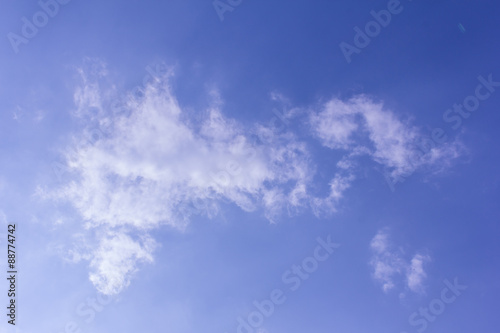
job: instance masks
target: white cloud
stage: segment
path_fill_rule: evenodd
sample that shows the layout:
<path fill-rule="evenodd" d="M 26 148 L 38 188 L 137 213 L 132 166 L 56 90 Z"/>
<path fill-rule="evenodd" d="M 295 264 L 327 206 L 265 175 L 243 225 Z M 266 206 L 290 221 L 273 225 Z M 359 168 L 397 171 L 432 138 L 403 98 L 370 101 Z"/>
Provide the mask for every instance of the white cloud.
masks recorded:
<path fill-rule="evenodd" d="M 276 205 L 299 204 L 294 198 L 293 189 L 283 192 L 283 200 L 270 199 L 275 192 L 284 191 L 281 185 L 291 183 L 299 186 L 308 182 L 311 176 L 307 162 L 308 154 L 304 145 L 296 141 L 293 136 L 270 134 L 276 137 L 276 143 L 265 146 L 256 146 L 249 143 L 246 134 L 234 120 L 227 119 L 216 109 L 210 109 L 198 132 L 184 120 L 181 108 L 169 90 L 161 86 L 149 86 L 146 90 L 144 99 L 135 105 L 129 102 L 130 114 L 116 116 L 108 115 L 108 119 L 101 119 L 101 123 L 108 124 L 102 131 L 106 134 L 97 142 L 91 144 L 81 139 L 67 156 L 68 166 L 75 176 L 74 180 L 51 196 L 70 200 L 90 226 L 105 224 L 113 227 L 127 225 L 143 229 L 153 228 L 161 224 L 168 224 L 174 227 L 183 228 L 186 217 L 178 218 L 178 208 L 183 202 L 197 200 L 213 201 L 223 197 L 249 212 L 261 207 L 276 210 Z"/>
<path fill-rule="evenodd" d="M 137 265 L 143 262 L 153 262 L 152 252 L 155 247 L 155 242 L 149 237 L 145 237 L 139 241 L 134 240 L 129 236 L 123 233 L 108 235 L 102 239 L 98 248 L 94 253 L 90 264 L 91 270 L 90 279 L 99 291 L 104 294 L 116 294 L 129 285 L 131 277 L 137 269 Z"/>
<path fill-rule="evenodd" d="M 353 134 L 360 128 L 356 118 L 357 112 L 355 105 L 351 102 L 345 103 L 337 99 L 332 99 L 325 104 L 320 113 L 312 113 L 310 117 L 310 122 L 314 132 L 320 140 L 324 146 L 333 149 L 346 149 L 354 144 Z"/>
<path fill-rule="evenodd" d="M 388 234 L 387 230 L 380 230 L 372 240 L 370 244 L 370 247 L 373 253 L 370 263 L 373 269 L 373 278 L 377 281 L 382 284 L 382 289 L 387 292 L 395 287 L 395 283 L 394 280 L 397 275 L 401 273 L 404 267 L 404 263 L 401 257 L 401 252 L 392 250 L 392 246 L 389 242 Z"/>
<path fill-rule="evenodd" d="M 405 285 L 412 291 L 418 293 L 423 293 L 424 289 L 423 283 L 427 275 L 424 270 L 424 263 L 430 261 L 430 257 L 419 253 L 415 254 L 409 264 L 404 258 L 404 252 L 400 249 L 395 249 L 389 238 L 389 233 L 387 229 L 381 229 L 370 242 L 370 248 L 372 252 L 372 256 L 370 263 L 374 280 L 380 283 L 384 292 L 388 292 L 396 287 L 401 280 L 406 276 Z"/>
<path fill-rule="evenodd" d="M 170 89 L 168 79 L 159 80 L 144 87 L 142 97 L 129 95 L 124 102 L 114 103 L 108 100 L 111 93 L 99 85 L 103 70 L 94 76 L 82 71 L 83 82 L 74 95 L 76 107 L 74 114 L 86 127 L 81 134 L 74 137 L 64 155 L 66 161 L 68 181 L 56 189 L 39 189 L 37 193 L 47 199 L 70 203 L 82 218 L 87 229 L 100 228 L 106 234 L 112 231 L 115 236 L 102 239 L 98 251 L 79 255 L 73 251 L 70 256 L 90 260 L 92 282 L 104 293 L 117 293 L 128 285 L 137 263 L 151 261 L 154 247 L 132 240 L 131 235 L 147 232 L 165 224 L 182 231 L 195 214 L 213 217 L 220 209 L 220 200 L 235 204 L 245 211 L 261 210 L 270 221 L 274 222 L 285 212 L 293 214 L 310 205 L 311 197 L 307 190 L 314 173 L 305 144 L 297 140 L 291 133 L 277 132 L 275 128 L 258 126 L 256 131 L 264 132 L 269 140 L 264 144 L 255 144 L 249 140 L 252 130 L 246 129 L 236 121 L 224 116 L 219 109 L 220 101 L 209 107 L 201 118 L 190 117 L 181 107 Z M 342 186 L 338 187 L 331 199 L 338 200 Z M 110 105 L 121 105 L 125 108 L 109 110 Z M 98 136 L 91 135 L 97 128 Z"/>
<path fill-rule="evenodd" d="M 386 230 L 382 229 L 377 233 L 371 241 L 370 244 L 371 249 L 373 250 L 375 254 L 380 255 L 388 251 L 389 242 L 388 239 L 388 234 Z"/>
<path fill-rule="evenodd" d="M 459 156 L 462 148 L 457 142 L 434 144 L 423 150 L 429 150 L 424 154 L 420 148 L 425 137 L 417 127 L 410 125 L 408 121 L 402 121 L 392 112 L 384 108 L 382 103 L 378 103 L 363 95 L 359 95 L 345 101 L 334 98 L 323 105 L 321 110 L 311 113 L 309 119 L 312 132 L 326 148 L 346 150 L 349 154 L 341 162 L 340 167 L 348 168 L 350 159 L 356 156 L 368 155 L 376 162 L 389 169 L 392 178 L 408 175 L 422 168 L 431 167 L 439 170 L 449 165 L 450 161 Z"/>
<path fill-rule="evenodd" d="M 344 175 L 338 172 L 333 179 L 329 183 L 330 188 L 330 192 L 328 197 L 324 198 L 316 198 L 312 199 L 312 207 L 315 215 L 319 216 L 331 213 L 337 211 L 337 207 L 340 200 L 343 196 L 345 191 L 351 186 L 351 183 L 355 178 L 352 174 Z"/>
<path fill-rule="evenodd" d="M 430 257 L 420 254 L 416 254 L 411 261 L 410 267 L 408 267 L 406 275 L 408 287 L 415 292 L 421 292 L 423 287 L 423 282 L 427 276 L 426 272 L 425 272 L 423 267 L 426 262 L 430 261 Z"/>

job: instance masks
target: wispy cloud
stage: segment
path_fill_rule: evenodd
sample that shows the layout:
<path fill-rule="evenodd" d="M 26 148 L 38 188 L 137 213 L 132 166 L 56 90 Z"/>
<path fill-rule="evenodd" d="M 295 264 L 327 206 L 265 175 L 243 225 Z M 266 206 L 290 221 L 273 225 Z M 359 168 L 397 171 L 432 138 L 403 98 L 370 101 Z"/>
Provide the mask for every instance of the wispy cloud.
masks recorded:
<path fill-rule="evenodd" d="M 335 176 L 329 183 L 330 190 L 330 194 L 325 198 L 313 198 L 311 206 L 316 216 L 326 215 L 332 212 L 336 212 L 340 199 L 344 196 L 344 192 L 351 186 L 351 182 L 356 178 L 351 174 L 346 174 L 342 172 L 338 172 Z"/>
<path fill-rule="evenodd" d="M 412 125 L 409 120 L 404 121 L 391 111 L 385 108 L 382 103 L 375 101 L 364 95 L 358 95 L 346 101 L 334 98 L 325 103 L 311 113 L 309 119 L 312 132 L 325 147 L 337 150 L 343 150 L 347 152 L 343 165 L 357 156 L 369 156 L 377 163 L 389 169 L 392 177 L 397 177 L 409 174 L 426 167 L 433 167 L 439 169 L 449 165 L 450 161 L 460 155 L 461 147 L 456 141 L 438 146 L 431 147 L 425 155 L 418 148 L 425 136 L 420 129 Z"/>
<path fill-rule="evenodd" d="M 410 262 L 404 260 L 404 251 L 400 248 L 395 248 L 389 238 L 389 233 L 388 229 L 381 229 L 370 242 L 370 248 L 372 252 L 372 256 L 370 263 L 374 280 L 380 283 L 384 292 L 388 292 L 396 287 L 396 285 L 405 279 L 404 284 L 412 291 L 418 293 L 424 293 L 424 288 L 423 283 L 427 276 L 424 270 L 424 264 L 430 260 L 429 256 L 418 253 L 413 256 Z"/>
<path fill-rule="evenodd" d="M 388 238 L 388 234 L 386 230 L 383 230 L 378 232 L 371 242 L 370 245 L 373 255 L 370 263 L 373 269 L 373 276 L 375 280 L 382 284 L 383 291 L 387 292 L 395 287 L 394 279 L 396 275 L 401 274 L 404 266 L 404 262 L 401 258 L 401 252 L 393 250 Z"/>
<path fill-rule="evenodd" d="M 212 218 L 219 210 L 221 201 L 233 203 L 248 212 L 260 210 L 272 222 L 284 214 L 293 214 L 310 205 L 312 198 L 307 191 L 314 172 L 306 145 L 289 132 L 279 132 L 274 128 L 263 126 L 246 128 L 235 120 L 222 115 L 220 99 L 202 112 L 202 117 L 193 117 L 185 112 L 170 89 L 168 76 L 146 85 L 140 95 L 129 95 L 120 103 L 108 100 L 112 93 L 99 84 L 106 71 L 100 70 L 94 74 L 81 70 L 82 82 L 74 94 L 76 109 L 74 115 L 86 124 L 86 128 L 99 128 L 102 135 L 90 141 L 88 130 L 76 135 L 63 153 L 66 163 L 68 176 L 63 184 L 55 188 L 39 187 L 38 194 L 42 197 L 63 203 L 68 202 L 76 209 L 87 229 L 101 228 L 105 237 L 100 240 L 98 248 L 89 255 L 79 256 L 90 261 L 91 279 L 100 291 L 108 294 L 117 293 L 128 285 L 137 263 L 151 261 L 154 247 L 150 241 L 133 240 L 132 234 L 144 234 L 162 225 L 167 225 L 182 231 L 195 213 Z M 265 131 L 269 141 L 258 144 L 248 139 L 256 131 Z M 341 186 L 335 192 L 332 200 L 339 198 Z M 123 108 L 111 108 L 114 104 L 123 104 Z M 185 209 L 187 204 L 197 209 Z"/>
<path fill-rule="evenodd" d="M 153 262 L 153 258 L 152 253 L 156 244 L 154 240 L 148 236 L 138 240 L 134 240 L 129 236 L 123 233 L 109 234 L 101 240 L 98 248 L 93 254 L 90 264 L 91 272 L 89 278 L 99 291 L 105 294 L 115 294 L 119 292 L 130 284 L 130 279 L 137 270 L 137 265 L 144 262 L 149 263 Z"/>
<path fill-rule="evenodd" d="M 422 292 L 423 288 L 423 282 L 427 276 L 426 272 L 425 272 L 423 267 L 426 262 L 430 261 L 430 257 L 425 255 L 417 254 L 412 258 L 410 266 L 407 269 L 406 277 L 408 286 L 413 292 Z"/>

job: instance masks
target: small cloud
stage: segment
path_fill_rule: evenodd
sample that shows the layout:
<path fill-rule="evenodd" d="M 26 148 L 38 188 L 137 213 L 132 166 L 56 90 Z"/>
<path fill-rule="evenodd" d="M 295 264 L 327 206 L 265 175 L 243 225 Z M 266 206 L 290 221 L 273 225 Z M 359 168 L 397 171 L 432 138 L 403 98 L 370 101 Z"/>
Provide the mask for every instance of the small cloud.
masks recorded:
<path fill-rule="evenodd" d="M 43 110 L 39 110 L 35 112 L 35 117 L 34 115 L 33 120 L 37 123 L 41 122 L 45 117 L 45 112 Z"/>
<path fill-rule="evenodd" d="M 337 211 L 337 209 L 339 202 L 344 196 L 344 192 L 348 189 L 355 178 L 352 174 L 337 173 L 333 179 L 329 182 L 330 192 L 327 198 L 313 198 L 311 204 L 313 211 L 316 216 L 328 215 L 332 213 Z"/>
<path fill-rule="evenodd" d="M 23 117 L 25 112 L 24 111 L 20 106 L 16 106 L 16 110 L 12 112 L 12 119 L 15 121 L 20 122 Z"/>
<path fill-rule="evenodd" d="M 412 292 L 419 293 L 424 293 L 423 283 L 427 275 L 424 270 L 424 263 L 429 261 L 431 257 L 416 253 L 409 263 L 404 258 L 403 251 L 399 249 L 395 249 L 389 239 L 389 233 L 388 229 L 381 229 L 370 242 L 370 248 L 372 252 L 372 257 L 370 264 L 373 270 L 372 275 L 375 281 L 381 284 L 384 292 L 386 293 L 395 288 L 398 283 L 403 279 L 403 275 L 406 276 L 405 284 Z"/>
<path fill-rule="evenodd" d="M 401 252 L 393 250 L 392 246 L 389 241 L 388 231 L 385 228 L 377 233 L 370 243 L 370 247 L 373 253 L 370 263 L 373 269 L 373 278 L 378 282 L 382 284 L 382 288 L 386 293 L 395 287 L 394 278 L 403 271 L 404 263 L 401 257 Z"/>
<path fill-rule="evenodd" d="M 112 295 L 117 294 L 130 284 L 131 278 L 137 270 L 140 263 L 146 262 L 151 263 L 153 259 L 152 253 L 156 245 L 155 241 L 148 236 L 144 237 L 140 240 L 133 240 L 130 236 L 123 233 L 114 233 L 103 238 L 99 246 L 94 253 L 90 264 L 91 270 L 89 277 L 99 292 L 108 295 Z"/>
<path fill-rule="evenodd" d="M 406 278 L 407 276 L 407 284 L 410 289 L 414 292 L 419 293 L 423 291 L 423 282 L 427 276 L 426 272 L 425 272 L 423 267 L 425 263 L 430 261 L 430 257 L 425 255 L 417 254 L 412 258 L 410 266 L 407 269 Z"/>

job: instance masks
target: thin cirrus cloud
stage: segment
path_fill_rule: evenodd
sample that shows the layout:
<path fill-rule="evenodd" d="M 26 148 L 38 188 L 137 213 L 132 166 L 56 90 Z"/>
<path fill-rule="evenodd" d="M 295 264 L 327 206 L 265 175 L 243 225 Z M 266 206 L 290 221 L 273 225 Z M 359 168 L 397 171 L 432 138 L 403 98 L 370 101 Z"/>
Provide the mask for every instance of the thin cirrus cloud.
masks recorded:
<path fill-rule="evenodd" d="M 402 121 L 392 111 L 385 109 L 383 103 L 377 102 L 364 95 L 357 95 L 346 101 L 334 98 L 323 104 L 318 112 L 311 112 L 309 121 L 312 132 L 324 146 L 334 150 L 340 150 L 348 152 L 338 166 L 347 169 L 352 165 L 356 156 L 368 156 L 374 161 L 388 170 L 391 177 L 395 178 L 408 175 L 425 168 L 433 168 L 437 170 L 442 170 L 448 167 L 452 161 L 460 156 L 463 148 L 458 140 L 421 149 L 424 135 L 416 126 L 412 126 L 408 121 Z"/>
<path fill-rule="evenodd" d="M 246 212 L 261 211 L 269 221 L 274 222 L 284 215 L 292 215 L 309 208 L 318 216 L 335 212 L 339 203 L 354 180 L 354 157 L 367 154 L 376 161 L 400 173 L 417 166 L 409 164 L 410 143 L 419 136 L 417 129 L 399 121 L 393 113 L 362 95 L 345 102 L 335 99 L 309 114 L 312 135 L 326 147 L 345 151 L 329 184 L 329 195 L 320 198 L 311 193 L 315 176 L 314 156 L 309 153 L 308 146 L 289 131 L 278 131 L 275 127 L 258 125 L 247 128 L 234 119 L 228 118 L 221 111 L 219 98 L 202 113 L 204 117 L 194 117 L 180 105 L 170 87 L 168 74 L 144 86 L 139 95 L 129 94 L 117 100 L 114 88 L 106 88 L 107 72 L 103 64 L 96 61 L 92 71 L 79 70 L 81 82 L 74 92 L 75 116 L 89 128 L 76 135 L 62 154 L 66 164 L 63 184 L 53 188 L 39 186 L 37 193 L 42 198 L 70 204 L 78 213 L 86 230 L 100 230 L 101 237 L 81 241 L 95 244 L 92 251 L 83 243 L 84 253 L 72 248 L 70 257 L 89 261 L 91 280 L 99 291 L 106 294 L 116 294 L 128 286 L 139 264 L 153 261 L 153 252 L 158 244 L 148 235 L 163 224 L 183 231 L 195 214 L 210 218 L 216 216 L 223 207 L 222 202 L 234 204 Z M 455 155 L 445 151 L 453 146 L 443 146 L 424 159 L 425 163 L 434 163 Z M 379 264 L 378 273 L 383 280 L 402 269 L 390 261 Z M 410 288 L 417 288 L 422 275 L 417 258 Z M 96 140 L 89 140 L 89 129 L 98 127 L 100 134 Z M 250 138 L 256 135 L 262 140 L 258 144 Z"/>
<path fill-rule="evenodd" d="M 404 259 L 404 251 L 400 248 L 395 248 L 391 241 L 388 229 L 380 229 L 370 242 L 370 249 L 372 253 L 372 257 L 370 261 L 370 265 L 372 269 L 372 276 L 375 281 L 380 284 L 384 292 L 389 292 L 402 283 L 411 291 L 417 293 L 424 293 L 424 282 L 427 276 L 423 265 L 431 260 L 430 256 L 422 253 L 416 253 L 409 262 Z"/>

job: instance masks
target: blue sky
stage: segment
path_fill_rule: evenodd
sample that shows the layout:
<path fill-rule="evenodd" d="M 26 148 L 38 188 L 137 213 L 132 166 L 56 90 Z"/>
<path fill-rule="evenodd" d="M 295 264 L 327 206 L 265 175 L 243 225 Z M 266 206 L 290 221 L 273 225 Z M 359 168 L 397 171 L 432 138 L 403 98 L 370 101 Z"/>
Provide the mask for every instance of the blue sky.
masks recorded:
<path fill-rule="evenodd" d="M 17 286 L 15 327 L 2 320 L 0 332 L 215 332 L 219 333 L 330 332 L 497 332 L 499 286 L 499 161 L 500 85 L 498 3 L 494 1 L 294 1 L 110 1 L 45 0 L 5 3 L 2 18 L 0 117 L 0 243 L 6 245 L 8 224 L 16 223 Z M 8 284 L 4 281 L 2 303 L 8 305 Z M 6 257 L 0 267 L 6 272 Z"/>

